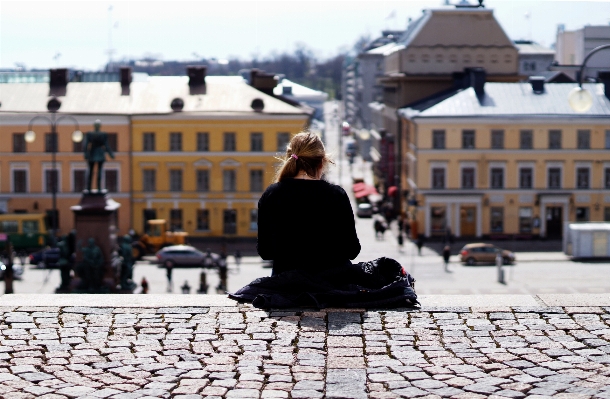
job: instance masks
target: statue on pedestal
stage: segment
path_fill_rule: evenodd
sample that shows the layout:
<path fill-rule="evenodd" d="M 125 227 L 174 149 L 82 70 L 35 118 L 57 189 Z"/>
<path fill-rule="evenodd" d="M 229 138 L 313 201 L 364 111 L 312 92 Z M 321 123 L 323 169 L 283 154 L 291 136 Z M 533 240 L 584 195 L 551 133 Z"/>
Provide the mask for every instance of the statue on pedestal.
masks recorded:
<path fill-rule="evenodd" d="M 100 130 L 101 126 L 101 122 L 99 119 L 94 122 L 94 131 L 90 131 L 85 134 L 83 145 L 84 157 L 88 161 L 89 167 L 87 177 L 87 190 L 91 193 L 92 185 L 92 179 L 95 165 L 97 162 L 97 188 L 100 193 L 101 191 L 101 178 L 106 151 L 112 159 L 114 156 L 112 150 L 108 144 L 108 137 L 107 133 Z"/>

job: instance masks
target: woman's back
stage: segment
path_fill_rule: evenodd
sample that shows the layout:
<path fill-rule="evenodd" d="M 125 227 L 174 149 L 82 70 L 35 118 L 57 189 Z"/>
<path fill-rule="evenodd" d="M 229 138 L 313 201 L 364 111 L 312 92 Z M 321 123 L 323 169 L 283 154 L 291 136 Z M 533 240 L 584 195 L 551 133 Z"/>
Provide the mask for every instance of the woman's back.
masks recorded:
<path fill-rule="evenodd" d="M 353 213 L 348 196 L 342 188 L 322 180 L 287 179 L 269 186 L 259 201 L 258 238 L 257 248 L 260 256 L 265 259 L 274 261 L 274 273 L 295 269 L 320 269 L 341 265 L 357 256 L 360 251 L 360 244 L 357 237 Z"/>

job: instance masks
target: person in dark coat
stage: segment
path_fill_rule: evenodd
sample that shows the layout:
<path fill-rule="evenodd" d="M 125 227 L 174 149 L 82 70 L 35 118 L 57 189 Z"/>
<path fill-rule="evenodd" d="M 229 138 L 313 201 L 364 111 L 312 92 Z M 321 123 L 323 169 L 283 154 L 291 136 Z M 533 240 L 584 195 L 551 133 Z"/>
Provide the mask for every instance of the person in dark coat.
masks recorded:
<path fill-rule="evenodd" d="M 421 250 L 424 244 L 424 239 L 423 235 L 418 235 L 416 243 L 418 250 L 418 255 L 421 256 Z"/>
<path fill-rule="evenodd" d="M 325 168 L 332 162 L 327 156 L 321 139 L 313 133 L 301 133 L 293 137 L 287 149 L 285 157 L 276 177 L 276 182 L 268 187 L 260 199 L 258 205 L 258 229 L 257 250 L 262 259 L 273 261 L 272 276 L 290 270 L 323 270 L 347 264 L 359 254 L 361 247 L 356 233 L 354 216 L 348 195 L 343 188 L 321 179 Z"/>
<path fill-rule="evenodd" d="M 448 245 L 446 245 L 443 250 L 442 255 L 444 262 L 445 271 L 448 272 L 448 266 L 451 253 L 450 246 Z"/>

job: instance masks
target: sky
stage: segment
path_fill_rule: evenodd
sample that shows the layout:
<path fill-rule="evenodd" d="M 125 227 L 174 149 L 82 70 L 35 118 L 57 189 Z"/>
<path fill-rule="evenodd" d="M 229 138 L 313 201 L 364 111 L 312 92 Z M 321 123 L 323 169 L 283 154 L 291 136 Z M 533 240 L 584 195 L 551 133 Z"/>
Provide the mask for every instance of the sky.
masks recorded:
<path fill-rule="evenodd" d="M 151 56 L 164 60 L 190 61 L 205 58 L 239 58 L 244 60 L 293 50 L 298 42 L 306 44 L 319 59 L 329 58 L 342 49 L 351 48 L 361 35 L 377 36 L 383 29 L 404 29 L 409 18 L 419 18 L 423 9 L 440 6 L 446 0 L 368 1 L 347 0 L 335 1 L 152 1 L 0 1 L 0 68 L 14 68 L 20 65 L 29 68 L 68 67 L 89 70 L 100 70 L 109 59 L 108 48 L 114 49 L 113 60 L 134 59 Z M 510 0 L 485 0 L 486 7 L 493 9 L 497 19 L 511 39 L 532 39 L 548 47 L 554 43 L 557 24 L 564 23 L 567 30 L 579 29 L 585 25 L 606 25 L 610 23 L 610 1 Z"/>

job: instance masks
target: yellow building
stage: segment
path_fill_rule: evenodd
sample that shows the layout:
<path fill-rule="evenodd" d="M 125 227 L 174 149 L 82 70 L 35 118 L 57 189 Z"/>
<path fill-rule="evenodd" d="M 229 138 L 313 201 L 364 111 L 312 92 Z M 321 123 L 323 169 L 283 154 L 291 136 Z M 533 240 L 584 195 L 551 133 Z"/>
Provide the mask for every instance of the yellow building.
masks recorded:
<path fill-rule="evenodd" d="M 253 72 L 249 83 L 241 77 L 205 77 L 205 68 L 190 68 L 188 77 L 143 77 L 131 82 L 131 73 L 122 73 L 122 82 L 66 83 L 68 78 L 49 83 L 1 84 L 0 90 L 0 212 L 51 212 L 52 156 L 49 123 L 39 117 L 32 126 L 37 135 L 34 143 L 26 143 L 24 137 L 29 121 L 37 115 L 51 117 L 45 106 L 53 96 L 62 102 L 56 116 L 59 122 L 56 171 L 58 178 L 57 205 L 60 234 L 65 234 L 73 227 L 74 219 L 69 207 L 78 204 L 84 184 L 86 166 L 80 146 L 72 142 L 71 134 L 77 128 L 70 117 L 74 118 L 83 132 L 93 129 L 93 121 L 100 119 L 115 152 L 115 159 L 107 159 L 102 185 L 121 206 L 119 210 L 118 234 L 125 234 L 131 229 L 143 234 L 147 218 L 166 218 L 172 229 L 186 231 L 193 237 L 256 236 L 258 198 L 272 181 L 278 152 L 283 152 L 291 136 L 307 127 L 310 112 L 266 93 L 278 83 L 273 75 Z M 51 80 L 58 78 L 51 73 Z"/>
<path fill-rule="evenodd" d="M 302 110 L 253 88 L 240 77 L 209 76 L 205 78 L 206 95 L 190 94 L 187 77 L 168 77 L 150 78 L 147 89 L 154 93 L 172 93 L 165 98 L 168 107 L 172 98 L 180 98 L 184 104 L 181 111 L 132 116 L 132 163 L 134 172 L 133 197 L 133 227 L 140 232 L 144 232 L 146 220 L 153 218 L 169 219 L 171 229 L 187 231 L 191 237 L 217 237 L 224 236 L 257 237 L 257 203 L 263 191 L 273 180 L 278 153 L 283 153 L 290 137 L 306 128 L 309 115 Z M 263 110 L 253 110 L 255 100 L 262 101 Z"/>
<path fill-rule="evenodd" d="M 532 78 L 530 83 L 489 83 L 459 91 L 448 98 L 432 101 L 420 108 L 400 109 L 404 139 L 402 146 L 405 166 L 402 183 L 409 191 L 409 208 L 417 221 L 419 235 L 446 235 L 448 230 L 457 237 L 526 238 L 538 236 L 552 238 L 561 238 L 565 222 L 592 221 L 610 221 L 610 103 L 603 84 L 587 84 L 583 85 L 594 97 L 593 107 L 585 113 L 576 113 L 568 106 L 568 94 L 577 84 L 544 84 L 543 78 Z"/>
<path fill-rule="evenodd" d="M 102 130 L 109 132 L 109 143 L 114 152 L 115 159 L 107 158 L 102 179 L 102 187 L 106 188 L 114 200 L 120 203 L 118 229 L 123 232 L 129 231 L 131 173 L 129 169 L 129 141 L 130 121 L 128 115 L 119 111 L 117 106 L 108 107 L 109 103 L 103 98 L 114 91 L 120 96 L 121 90 L 119 83 L 70 83 L 50 89 L 49 83 L 0 84 L 0 212 L 47 213 L 51 222 L 53 206 L 52 201 L 53 181 L 57 179 L 56 200 L 58 234 L 66 234 L 74 227 L 74 217 L 70 207 L 79 203 L 85 183 L 88 166 L 84 159 L 81 143 L 73 143 L 71 134 L 77 129 L 86 132 L 93 129 L 94 120 L 99 119 L 103 122 Z M 57 140 L 55 169 L 53 167 L 53 141 L 50 123 L 53 117 L 47 109 L 47 104 L 54 94 L 62 104 L 54 116 L 57 122 Z M 35 140 L 29 144 L 25 139 L 25 132 L 30 129 L 35 132 Z"/>

